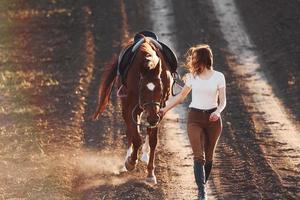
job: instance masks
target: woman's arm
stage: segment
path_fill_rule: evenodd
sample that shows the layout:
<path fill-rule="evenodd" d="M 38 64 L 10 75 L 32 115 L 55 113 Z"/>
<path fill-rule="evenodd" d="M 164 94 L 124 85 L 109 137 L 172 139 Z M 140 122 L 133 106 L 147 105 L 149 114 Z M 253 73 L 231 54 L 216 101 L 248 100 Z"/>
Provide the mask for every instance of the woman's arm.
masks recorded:
<path fill-rule="evenodd" d="M 219 97 L 220 103 L 219 101 L 219 106 L 218 106 L 216 111 L 220 113 L 223 111 L 226 106 L 227 101 L 226 98 L 226 87 L 223 87 L 219 89 Z"/>
<path fill-rule="evenodd" d="M 185 85 L 179 94 L 177 95 L 168 102 L 167 106 L 161 109 L 160 111 L 162 115 L 162 116 L 167 112 L 178 104 L 184 101 L 184 100 L 187 96 L 191 90 L 191 87 L 190 87 L 186 85 Z"/>
<path fill-rule="evenodd" d="M 226 106 L 226 87 L 221 87 L 223 88 L 218 89 L 219 93 L 219 101 L 220 101 L 216 111 L 215 111 L 210 115 L 210 119 L 211 121 L 215 121 L 219 119 L 220 118 L 220 114 L 224 109 Z"/>

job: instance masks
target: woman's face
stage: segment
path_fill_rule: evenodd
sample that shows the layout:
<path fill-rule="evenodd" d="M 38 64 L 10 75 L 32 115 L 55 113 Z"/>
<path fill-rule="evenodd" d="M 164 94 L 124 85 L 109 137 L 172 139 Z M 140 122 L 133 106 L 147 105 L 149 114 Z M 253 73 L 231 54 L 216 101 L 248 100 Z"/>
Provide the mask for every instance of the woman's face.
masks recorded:
<path fill-rule="evenodd" d="M 192 56 L 192 64 L 194 68 L 195 69 L 204 68 L 204 65 L 203 67 L 200 63 L 199 65 L 199 60 L 197 54 L 198 53 L 193 53 Z"/>
<path fill-rule="evenodd" d="M 198 62 L 197 54 L 195 53 L 193 53 L 192 56 L 192 64 L 195 68 L 199 66 L 196 65 L 198 65 L 197 61 Z"/>

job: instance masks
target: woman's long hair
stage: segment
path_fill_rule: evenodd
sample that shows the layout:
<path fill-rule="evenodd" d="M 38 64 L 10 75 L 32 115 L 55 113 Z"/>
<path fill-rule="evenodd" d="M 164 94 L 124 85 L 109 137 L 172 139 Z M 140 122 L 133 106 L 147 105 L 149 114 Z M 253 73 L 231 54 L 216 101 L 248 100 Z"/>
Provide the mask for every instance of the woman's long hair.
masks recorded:
<path fill-rule="evenodd" d="M 197 75 L 201 73 L 204 69 L 204 67 L 208 69 L 212 69 L 213 67 L 213 56 L 212 51 L 209 45 L 205 44 L 202 44 L 192 47 L 187 51 L 186 56 L 185 66 L 193 75 Z"/>

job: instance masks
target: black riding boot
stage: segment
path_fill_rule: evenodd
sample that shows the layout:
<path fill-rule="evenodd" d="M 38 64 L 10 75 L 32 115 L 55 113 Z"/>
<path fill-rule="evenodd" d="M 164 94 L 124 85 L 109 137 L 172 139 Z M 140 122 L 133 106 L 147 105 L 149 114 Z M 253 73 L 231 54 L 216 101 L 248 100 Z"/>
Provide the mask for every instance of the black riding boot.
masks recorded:
<path fill-rule="evenodd" d="M 201 163 L 200 161 L 195 160 L 194 163 L 194 172 L 196 183 L 198 187 L 198 196 L 199 200 L 206 200 L 207 198 L 206 199 L 205 182 L 205 172 L 204 167 Z"/>
<path fill-rule="evenodd" d="M 212 161 L 205 163 L 205 183 L 206 183 L 209 177 L 212 167 Z"/>

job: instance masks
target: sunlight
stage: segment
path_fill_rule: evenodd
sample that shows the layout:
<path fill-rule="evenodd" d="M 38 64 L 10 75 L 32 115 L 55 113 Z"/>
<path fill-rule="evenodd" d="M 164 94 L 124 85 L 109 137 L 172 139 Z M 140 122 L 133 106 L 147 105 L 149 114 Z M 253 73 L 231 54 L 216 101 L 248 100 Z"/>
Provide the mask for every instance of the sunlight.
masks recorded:
<path fill-rule="evenodd" d="M 56 14 L 71 16 L 71 11 L 73 10 L 62 8 L 55 8 L 51 10 L 44 10 L 38 9 L 40 10 L 32 9 L 28 9 L 22 10 L 24 9 L 16 10 L 10 10 L 2 12 L 0 12 L 0 17 L 12 19 L 18 19 L 23 20 L 35 17 L 50 17 Z"/>
<path fill-rule="evenodd" d="M 263 71 L 263 68 L 267 68 L 271 66 L 261 66 L 261 64 L 258 55 L 255 50 L 255 46 L 251 41 L 245 29 L 243 24 L 238 15 L 234 1 L 230 0 L 213 0 L 216 13 L 224 36 L 228 43 L 228 47 L 230 51 L 227 55 L 227 61 L 232 72 L 240 78 L 240 88 L 250 94 L 242 96 L 244 102 L 251 114 L 257 134 L 256 137 L 271 141 L 273 140 L 282 145 L 276 148 L 282 148 L 282 152 L 280 158 L 271 156 L 272 162 L 270 165 L 277 167 L 276 163 L 283 159 L 283 165 L 289 165 L 289 169 L 299 172 L 300 158 L 299 156 L 300 148 L 299 122 L 294 120 L 289 116 L 292 116 L 280 100 L 276 95 L 272 86 L 277 84 Z M 295 152 L 287 152 L 286 149 L 293 149 Z M 263 145 L 260 146 L 266 151 L 267 147 Z M 291 79 L 289 84 L 293 85 L 293 79 Z M 280 169 L 275 170 L 280 173 Z"/>

